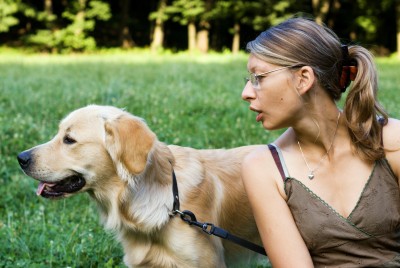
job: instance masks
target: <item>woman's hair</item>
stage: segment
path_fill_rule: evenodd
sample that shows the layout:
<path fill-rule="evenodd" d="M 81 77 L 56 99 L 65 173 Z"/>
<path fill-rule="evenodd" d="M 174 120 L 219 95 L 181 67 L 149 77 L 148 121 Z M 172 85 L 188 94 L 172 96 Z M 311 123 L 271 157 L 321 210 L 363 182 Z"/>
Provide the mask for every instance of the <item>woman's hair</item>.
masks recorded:
<path fill-rule="evenodd" d="M 263 32 L 254 40 L 247 44 L 247 50 L 259 58 L 276 65 L 287 66 L 298 64 L 310 66 L 313 70 L 319 83 L 335 101 L 339 100 L 342 94 L 342 89 L 339 84 L 339 80 L 342 70 L 344 60 L 340 40 L 332 30 L 309 19 L 301 18 L 292 18 Z M 379 121 L 378 115 L 382 118 L 383 124 L 387 124 L 388 116 L 377 100 L 377 72 L 372 55 L 367 49 L 357 45 L 350 45 L 348 49 L 349 59 L 355 63 L 358 69 L 357 74 L 344 104 L 344 113 L 350 137 L 355 150 L 361 158 L 371 162 L 384 157 L 384 151 L 382 143 L 382 125 Z"/>

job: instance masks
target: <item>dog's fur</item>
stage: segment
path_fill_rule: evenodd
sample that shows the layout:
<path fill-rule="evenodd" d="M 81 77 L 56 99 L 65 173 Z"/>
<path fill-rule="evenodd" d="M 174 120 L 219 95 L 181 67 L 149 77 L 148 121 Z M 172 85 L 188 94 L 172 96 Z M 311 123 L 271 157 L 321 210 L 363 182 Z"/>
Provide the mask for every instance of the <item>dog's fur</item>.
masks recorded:
<path fill-rule="evenodd" d="M 60 124 L 58 134 L 50 141 L 19 154 L 18 159 L 25 173 L 41 182 L 37 194 L 50 198 L 59 198 L 86 191 L 95 200 L 98 205 L 105 228 L 114 231 L 124 247 L 124 263 L 130 267 L 219 267 L 226 267 L 226 261 L 230 260 L 234 263 L 238 263 L 237 256 L 244 257 L 249 262 L 249 256 L 257 255 L 228 241 L 203 233 L 201 229 L 187 224 L 178 216 L 169 216 L 173 207 L 172 174 L 174 169 L 178 182 L 181 210 L 191 210 L 200 222 L 210 222 L 240 237 L 260 244 L 259 236 L 243 186 L 240 173 L 242 158 L 256 146 L 248 146 L 226 150 L 222 149 L 196 150 L 196 149 L 165 144 L 159 141 L 156 136 L 141 119 L 115 107 L 90 105 L 72 112 Z"/>

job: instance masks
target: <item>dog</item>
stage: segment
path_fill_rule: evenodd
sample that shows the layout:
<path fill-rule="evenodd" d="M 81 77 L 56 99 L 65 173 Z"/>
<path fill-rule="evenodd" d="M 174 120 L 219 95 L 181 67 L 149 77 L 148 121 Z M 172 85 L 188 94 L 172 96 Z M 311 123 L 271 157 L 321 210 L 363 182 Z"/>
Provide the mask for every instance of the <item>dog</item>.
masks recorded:
<path fill-rule="evenodd" d="M 86 191 L 98 205 L 102 222 L 105 228 L 114 232 L 122 245 L 124 252 L 124 263 L 129 267 L 162 267 L 205 268 L 216 267 L 221 268 L 241 263 L 239 267 L 247 267 L 257 254 L 223 239 L 205 234 L 201 229 L 190 225 L 177 215 L 174 209 L 175 198 L 173 192 L 173 176 L 176 176 L 180 208 L 194 213 L 198 221 L 212 223 L 241 238 L 257 243 L 261 242 L 241 178 L 241 160 L 259 145 L 246 146 L 230 149 L 197 149 L 166 144 L 158 140 L 155 133 L 151 131 L 143 119 L 118 108 L 110 106 L 89 105 L 71 112 L 60 123 L 58 133 L 48 142 L 34 147 L 19 154 L 17 158 L 25 174 L 39 181 L 37 195 L 51 199 L 60 199 Z"/>

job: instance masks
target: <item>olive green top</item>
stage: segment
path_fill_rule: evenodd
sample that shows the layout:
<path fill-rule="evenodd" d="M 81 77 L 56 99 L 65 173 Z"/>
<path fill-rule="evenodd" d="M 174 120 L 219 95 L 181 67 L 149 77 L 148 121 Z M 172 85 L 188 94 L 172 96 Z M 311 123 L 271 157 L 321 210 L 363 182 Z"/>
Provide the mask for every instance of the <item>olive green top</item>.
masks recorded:
<path fill-rule="evenodd" d="M 274 145 L 279 153 L 279 159 L 284 172 L 285 191 L 288 198 L 287 203 L 291 211 L 297 226 L 309 250 L 315 267 L 400 267 L 400 193 L 398 181 L 386 159 L 377 160 L 372 172 L 353 211 L 347 218 L 341 216 L 338 212 L 302 183 L 289 175 L 278 147 Z"/>

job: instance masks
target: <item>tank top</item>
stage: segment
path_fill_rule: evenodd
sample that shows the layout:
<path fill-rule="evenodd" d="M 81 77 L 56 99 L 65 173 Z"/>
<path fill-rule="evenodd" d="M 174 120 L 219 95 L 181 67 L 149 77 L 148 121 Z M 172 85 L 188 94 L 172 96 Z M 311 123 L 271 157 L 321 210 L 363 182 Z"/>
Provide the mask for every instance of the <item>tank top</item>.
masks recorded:
<path fill-rule="evenodd" d="M 386 159 L 377 160 L 355 207 L 349 216 L 345 218 L 301 182 L 290 176 L 287 169 L 280 148 L 273 144 L 268 144 L 269 148 L 274 158 L 276 164 L 284 181 L 284 187 L 287 198 L 287 202 L 299 231 L 310 253 L 315 267 L 400 267 L 400 191 L 397 179 Z"/>

